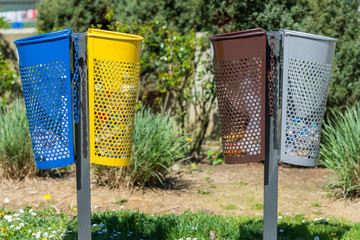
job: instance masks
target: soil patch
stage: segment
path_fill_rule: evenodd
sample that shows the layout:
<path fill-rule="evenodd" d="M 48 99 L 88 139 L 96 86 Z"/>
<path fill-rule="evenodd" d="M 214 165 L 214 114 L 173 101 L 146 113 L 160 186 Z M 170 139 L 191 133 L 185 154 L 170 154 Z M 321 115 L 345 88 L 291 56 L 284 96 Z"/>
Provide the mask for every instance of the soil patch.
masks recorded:
<path fill-rule="evenodd" d="M 177 213 L 182 213 L 187 210 L 194 211 L 205 211 L 211 213 L 231 215 L 258 216 L 263 216 L 263 164 L 259 163 L 236 165 L 224 165 L 213 166 L 203 163 L 199 163 L 195 166 L 189 165 L 181 166 L 178 172 L 170 177 L 166 187 L 162 189 L 150 189 L 144 190 L 112 189 L 96 186 L 93 175 L 91 178 L 92 210 L 97 211 L 128 209 L 136 210 L 152 214 Z M 291 216 L 301 214 L 308 218 L 330 217 L 340 217 L 355 222 L 360 222 L 360 199 L 349 201 L 341 199 L 329 198 L 330 191 L 324 187 L 330 181 L 328 169 L 320 168 L 289 168 L 282 165 L 279 169 L 279 198 L 278 211 L 283 215 Z M 45 205 L 50 205 L 58 211 L 63 211 L 70 214 L 76 214 L 76 186 L 75 171 L 73 167 L 70 173 L 60 178 L 43 178 L 29 179 L 19 182 L 3 180 L 0 186 L 0 205 L 7 204 L 2 200 L 9 198 L 8 207 L 18 209 L 26 206 L 41 207 Z M 42 198 L 45 194 L 49 194 L 53 197 L 47 201 Z"/>

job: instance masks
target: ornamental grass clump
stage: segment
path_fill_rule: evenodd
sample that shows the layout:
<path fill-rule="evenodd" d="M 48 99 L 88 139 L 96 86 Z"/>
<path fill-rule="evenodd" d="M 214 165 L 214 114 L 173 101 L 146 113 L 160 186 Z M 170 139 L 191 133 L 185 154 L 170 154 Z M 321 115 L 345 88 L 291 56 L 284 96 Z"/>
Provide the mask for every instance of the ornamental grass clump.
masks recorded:
<path fill-rule="evenodd" d="M 0 165 L 3 171 L 2 177 L 9 179 L 22 179 L 27 176 L 33 176 L 37 173 L 33 159 L 30 133 L 24 102 L 20 100 L 15 100 L 13 103 L 7 106 L 0 108 Z"/>
<path fill-rule="evenodd" d="M 351 108 L 347 108 L 346 113 L 339 113 L 331 112 L 331 116 L 328 122 L 324 124 L 322 151 L 321 153 L 322 157 L 322 164 L 331 170 L 335 176 L 335 180 L 329 184 L 332 187 L 340 190 L 339 193 L 342 197 L 356 197 L 360 196 L 360 114 L 360 104 L 359 102 Z"/>
<path fill-rule="evenodd" d="M 133 150 L 129 166 L 123 167 L 113 167 L 97 165 L 93 165 L 93 172 L 99 185 L 105 185 L 111 187 L 140 187 L 153 186 L 157 184 L 163 184 L 166 174 L 170 172 L 170 168 L 176 161 L 186 159 L 186 155 L 188 143 L 186 136 L 183 136 L 181 129 L 176 123 L 175 119 L 167 113 L 155 114 L 149 109 L 142 109 L 135 113 L 133 144 Z"/>

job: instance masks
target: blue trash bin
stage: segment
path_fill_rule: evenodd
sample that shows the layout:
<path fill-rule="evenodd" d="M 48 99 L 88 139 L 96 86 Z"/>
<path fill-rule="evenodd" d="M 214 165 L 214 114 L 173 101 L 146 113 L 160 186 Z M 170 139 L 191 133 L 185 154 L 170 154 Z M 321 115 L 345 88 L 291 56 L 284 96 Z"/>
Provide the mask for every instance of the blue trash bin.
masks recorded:
<path fill-rule="evenodd" d="M 59 31 L 53 32 L 16 40 L 15 43 L 17 47 L 19 58 L 19 67 L 31 137 L 34 157 L 37 169 L 44 169 L 55 168 L 69 165 L 74 163 L 74 142 L 73 129 L 70 60 L 71 28 Z"/>

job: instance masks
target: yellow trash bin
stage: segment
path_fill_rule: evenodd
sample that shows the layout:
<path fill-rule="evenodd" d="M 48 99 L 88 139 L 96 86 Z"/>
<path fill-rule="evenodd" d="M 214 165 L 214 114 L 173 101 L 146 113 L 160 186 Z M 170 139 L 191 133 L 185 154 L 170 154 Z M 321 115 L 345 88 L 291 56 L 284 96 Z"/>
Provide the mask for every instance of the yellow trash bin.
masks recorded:
<path fill-rule="evenodd" d="M 88 51 L 89 107 L 89 122 L 90 162 L 103 165 L 118 166 L 125 166 L 129 164 L 131 155 L 135 108 L 140 67 L 140 55 L 143 38 L 139 36 L 95 29 L 89 29 L 87 34 L 88 38 Z"/>

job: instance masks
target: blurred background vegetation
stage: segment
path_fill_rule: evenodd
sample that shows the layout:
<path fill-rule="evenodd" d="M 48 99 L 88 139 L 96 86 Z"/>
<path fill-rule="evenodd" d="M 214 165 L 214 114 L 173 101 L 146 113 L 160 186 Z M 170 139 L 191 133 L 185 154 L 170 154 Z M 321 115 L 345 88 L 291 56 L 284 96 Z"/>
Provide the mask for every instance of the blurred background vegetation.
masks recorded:
<path fill-rule="evenodd" d="M 335 117 L 339 114 L 354 114 L 351 109 L 355 107 L 360 98 L 360 27 L 359 0 L 268 0 L 262 1 L 246 0 L 242 1 L 228 0 L 198 0 L 172 1 L 164 0 L 152 1 L 130 0 L 40 0 L 37 7 L 38 11 L 37 24 L 40 33 L 71 27 L 75 31 L 85 31 L 91 27 L 138 34 L 145 38 L 141 63 L 139 108 L 150 107 L 154 112 L 167 113 L 178 125 L 182 136 L 190 138 L 192 142 L 185 142 L 189 156 L 206 156 L 216 162 L 222 156 L 216 153 L 216 159 L 203 151 L 202 147 L 206 139 L 212 110 L 216 104 L 216 100 L 210 57 L 208 35 L 259 27 L 272 32 L 281 28 L 302 31 L 338 38 L 334 60 L 325 121 L 330 124 L 346 124 L 344 118 Z M 3 105 L 10 104 L 12 99 L 20 93 L 20 87 L 16 84 L 18 77 L 14 71 L 8 67 L 7 60 L 2 57 L 0 47 L 0 92 Z M 323 141 L 324 151 L 336 141 L 341 141 L 344 147 L 353 144 L 360 146 L 359 138 L 332 139 L 329 134 L 338 135 L 344 128 L 337 127 L 334 131 L 329 130 Z M 359 178 L 359 161 L 360 149 L 356 148 L 352 153 L 354 174 Z M 189 124 L 190 106 L 195 110 L 195 124 Z M 333 157 L 325 153 L 323 157 L 326 162 Z M 218 141 L 220 136 L 216 133 L 210 136 Z M 358 117 L 355 123 L 349 127 L 355 128 L 359 121 Z M 347 159 L 337 160 L 348 164 Z M 325 125 L 325 130 L 333 125 Z M 103 178 L 98 182 L 107 182 Z M 331 164 L 324 164 L 331 169 Z M 161 171 L 168 168 L 168 164 Z M 3 22 L 0 18 L 0 27 Z"/>

